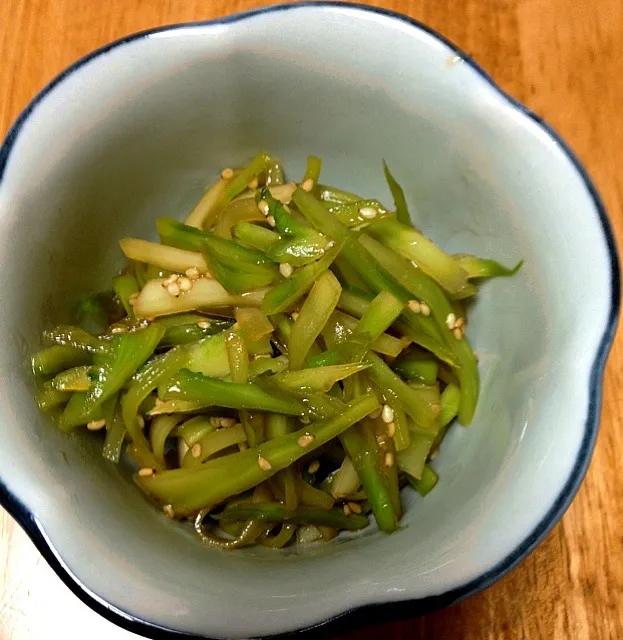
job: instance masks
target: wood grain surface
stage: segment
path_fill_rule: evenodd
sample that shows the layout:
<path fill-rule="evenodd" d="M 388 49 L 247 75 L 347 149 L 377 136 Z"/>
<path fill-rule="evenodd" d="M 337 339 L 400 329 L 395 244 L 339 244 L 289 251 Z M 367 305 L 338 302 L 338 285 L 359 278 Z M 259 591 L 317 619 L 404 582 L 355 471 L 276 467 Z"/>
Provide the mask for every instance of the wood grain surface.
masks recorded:
<path fill-rule="evenodd" d="M 375 4 L 408 14 L 443 33 L 471 55 L 510 93 L 541 115 L 561 133 L 587 167 L 603 197 L 619 241 L 623 236 L 623 1 L 601 0 L 597 3 L 574 0 L 387 0 Z M 427 616 L 350 632 L 342 640 L 428 638 L 443 639 L 623 639 L 623 404 L 620 399 L 623 382 L 623 344 L 619 333 L 607 368 L 600 436 L 588 475 L 571 508 L 538 549 L 525 562 L 488 590 L 454 607 Z M 139 30 L 170 23 L 215 17 L 269 3 L 245 0 L 0 0 L 0 137 L 4 135 L 25 105 L 52 77 L 83 54 L 110 41 Z M 74 597 L 40 557 L 26 536 L 7 514 L 0 510 L 0 640 L 51 640 L 83 637 L 112 640 L 136 637 L 103 620 Z"/>

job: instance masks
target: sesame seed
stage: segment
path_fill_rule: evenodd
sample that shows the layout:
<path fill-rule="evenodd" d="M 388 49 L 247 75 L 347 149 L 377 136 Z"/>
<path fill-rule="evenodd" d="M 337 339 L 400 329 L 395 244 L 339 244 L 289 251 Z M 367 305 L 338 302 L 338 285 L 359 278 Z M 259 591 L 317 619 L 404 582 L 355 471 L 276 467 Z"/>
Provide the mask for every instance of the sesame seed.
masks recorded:
<path fill-rule="evenodd" d="M 87 429 L 91 431 L 96 431 L 101 429 L 106 426 L 106 423 L 104 419 L 100 419 L 102 420 L 95 420 L 87 423 Z"/>
<path fill-rule="evenodd" d="M 350 516 L 351 514 L 351 510 L 348 504 L 345 504 L 343 507 L 343 511 L 346 516 Z"/>
<path fill-rule="evenodd" d="M 389 468 L 393 466 L 394 462 L 394 458 L 393 453 L 389 452 L 385 454 L 384 461 L 384 465 Z"/>
<path fill-rule="evenodd" d="M 393 438 L 395 436 L 396 430 L 396 426 L 394 422 L 391 422 L 387 424 L 387 430 L 388 436 Z"/>
<path fill-rule="evenodd" d="M 211 324 L 209 321 L 205 320 L 202 320 L 197 322 L 197 326 L 202 329 L 206 329 L 210 328 Z"/>
<path fill-rule="evenodd" d="M 455 328 L 453 332 L 454 336 L 456 339 L 457 340 L 461 340 L 463 337 L 463 331 L 459 328 Z"/>
<path fill-rule="evenodd" d="M 225 168 L 221 173 L 221 177 L 226 180 L 227 180 L 231 179 L 234 175 L 234 173 L 233 169 L 229 168 Z"/>
<path fill-rule="evenodd" d="M 382 411 L 382 407 L 378 407 L 378 408 L 373 411 L 373 412 L 369 414 L 369 417 L 372 419 L 378 419 L 381 415 Z"/>
<path fill-rule="evenodd" d="M 268 216 L 270 210 L 269 207 L 268 203 L 264 200 L 263 199 L 259 201 L 257 205 L 259 210 L 263 215 Z"/>
<path fill-rule="evenodd" d="M 436 448 L 429 456 L 429 460 L 432 461 L 437 457 L 439 452 L 439 448 Z"/>
<path fill-rule="evenodd" d="M 163 506 L 163 513 L 169 518 L 173 519 L 175 515 L 172 505 L 168 504 Z"/>
<path fill-rule="evenodd" d="M 415 300 L 411 300 L 408 302 L 408 306 L 410 310 L 417 314 L 421 313 L 421 305 L 419 301 Z"/>
<path fill-rule="evenodd" d="M 127 327 L 119 326 L 118 327 L 114 327 L 110 330 L 113 334 L 117 334 L 126 333 L 127 331 Z"/>
<path fill-rule="evenodd" d="M 175 297 L 179 296 L 180 290 L 180 288 L 177 283 L 174 282 L 167 285 L 166 290 L 169 295 L 173 297 Z"/>
<path fill-rule="evenodd" d="M 305 179 L 301 185 L 302 189 L 308 192 L 311 192 L 314 186 L 314 180 L 311 178 L 307 178 L 306 181 Z"/>
<path fill-rule="evenodd" d="M 462 317 L 458 317 L 460 318 L 457 318 L 455 325 L 456 328 L 461 328 L 459 329 L 463 330 L 465 326 L 465 319 Z"/>
<path fill-rule="evenodd" d="M 359 209 L 359 213 L 363 218 L 367 219 L 371 219 L 375 218 L 377 214 L 377 210 L 373 207 L 363 207 Z"/>
<path fill-rule="evenodd" d="M 423 316 L 430 316 L 431 312 L 430 308 L 426 303 L 422 302 L 420 305 L 420 310 Z"/>
<path fill-rule="evenodd" d="M 270 226 L 274 228 L 276 225 L 275 219 L 274 216 L 270 215 L 267 216 L 267 221 Z"/>
<path fill-rule="evenodd" d="M 194 458 L 198 458 L 200 457 L 202 452 L 202 448 L 200 444 L 196 442 L 191 449 L 191 453 Z"/>
<path fill-rule="evenodd" d="M 228 428 L 234 427 L 236 424 L 236 420 L 233 418 L 225 417 L 220 419 L 220 423 L 221 427 Z"/>
<path fill-rule="evenodd" d="M 258 465 L 262 471 L 268 471 L 272 469 L 272 465 L 271 464 L 267 459 L 260 455 L 258 457 Z"/>
<path fill-rule="evenodd" d="M 313 441 L 315 437 L 314 435 L 310 434 L 305 434 L 298 439 L 298 445 L 303 448 L 304 448 L 310 445 Z"/>
<path fill-rule="evenodd" d="M 257 188 L 259 183 L 258 178 L 256 177 L 254 177 L 247 185 L 249 189 L 253 190 Z"/>
<path fill-rule="evenodd" d="M 356 514 L 360 514 L 362 511 L 361 505 L 355 502 L 351 501 L 347 503 L 351 511 Z"/>
<path fill-rule="evenodd" d="M 129 302 L 130 306 L 135 306 L 136 303 L 139 296 L 138 292 L 134 292 L 136 293 L 131 294 L 128 299 L 128 304 Z"/>
<path fill-rule="evenodd" d="M 180 290 L 184 292 L 189 291 L 191 290 L 193 285 L 191 280 L 189 278 L 185 277 L 181 277 L 178 281 L 178 285 Z"/>
<path fill-rule="evenodd" d="M 308 468 L 308 473 L 313 475 L 314 474 L 319 470 L 320 466 L 320 464 L 318 460 L 313 460 L 315 461 L 311 462 Z"/>
<path fill-rule="evenodd" d="M 291 313 L 291 319 L 294 321 L 296 321 L 299 316 L 299 312 L 295 311 Z"/>
<path fill-rule="evenodd" d="M 280 264 L 279 269 L 280 273 L 286 278 L 288 278 L 292 275 L 293 271 L 293 267 L 288 263 L 285 262 Z"/>
<path fill-rule="evenodd" d="M 163 286 L 168 286 L 168 285 L 176 282 L 179 276 L 177 276 L 179 275 L 174 273 L 165 278 L 163 282 Z"/>
<path fill-rule="evenodd" d="M 335 242 L 332 240 L 327 243 L 326 248 L 329 249 L 333 248 L 335 246 Z"/>
<path fill-rule="evenodd" d="M 154 474 L 154 470 L 153 468 L 143 467 L 145 468 L 141 468 L 138 472 L 139 477 L 149 477 L 153 475 Z"/>
<path fill-rule="evenodd" d="M 449 330 L 453 330 L 455 328 L 456 322 L 456 317 L 454 313 L 449 313 L 446 318 L 445 323 Z"/>
<path fill-rule="evenodd" d="M 217 417 L 211 417 L 210 420 L 211 425 L 217 427 L 219 427 L 221 418 Z"/>
<path fill-rule="evenodd" d="M 191 267 L 187 269 L 186 268 L 185 275 L 192 280 L 196 280 L 200 278 L 200 273 L 197 267 Z"/>
<path fill-rule="evenodd" d="M 383 404 L 381 416 L 384 423 L 388 424 L 394 421 L 394 410 L 387 404 Z"/>
<path fill-rule="evenodd" d="M 442 405 L 437 403 L 438 404 L 435 404 L 431 405 L 431 410 L 435 416 L 439 416 L 441 414 L 442 410 Z"/>

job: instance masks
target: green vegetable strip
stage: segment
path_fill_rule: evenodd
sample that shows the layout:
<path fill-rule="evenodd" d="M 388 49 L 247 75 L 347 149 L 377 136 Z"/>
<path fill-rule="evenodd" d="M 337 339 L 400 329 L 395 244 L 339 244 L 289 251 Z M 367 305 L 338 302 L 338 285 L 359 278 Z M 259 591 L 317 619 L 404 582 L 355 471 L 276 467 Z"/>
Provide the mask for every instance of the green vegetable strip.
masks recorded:
<path fill-rule="evenodd" d="M 298 507 L 295 511 L 288 513 L 285 506 L 279 503 L 267 503 L 252 505 L 247 503 L 227 507 L 219 517 L 224 520 L 236 521 L 251 518 L 268 522 L 280 522 L 292 524 L 299 524 L 322 525 L 353 531 L 361 529 L 368 525 L 368 518 L 362 515 L 352 514 L 347 517 L 342 509 L 326 509 L 304 506 Z"/>
<path fill-rule="evenodd" d="M 398 465 L 399 469 L 420 480 L 427 459 L 432 448 L 434 437 L 413 430 L 412 435 L 411 443 L 408 449 L 398 452 L 397 457 Z"/>
<path fill-rule="evenodd" d="M 106 421 L 106 436 L 102 452 L 103 458 L 118 465 L 120 459 L 126 433 L 125 426 L 123 422 L 117 397 L 113 396 L 103 405 L 104 418 Z"/>
<path fill-rule="evenodd" d="M 459 378 L 461 389 L 461 404 L 459 412 L 459 419 L 464 426 L 470 424 L 475 410 L 478 397 L 479 381 L 477 364 L 469 343 L 465 337 L 458 341 L 450 330 L 444 329 L 448 315 L 453 312 L 450 303 L 440 287 L 420 269 L 415 268 L 405 260 L 396 255 L 381 244 L 363 233 L 359 240 L 369 251 L 374 252 L 375 257 L 382 265 L 400 278 L 400 282 L 419 299 L 425 302 L 429 305 L 433 317 L 438 326 L 442 328 L 442 333 L 447 344 L 457 358 L 459 365 L 456 371 Z"/>
<path fill-rule="evenodd" d="M 297 431 L 265 442 L 256 448 L 208 461 L 197 469 L 180 469 L 157 474 L 149 477 L 138 477 L 137 481 L 147 492 L 167 504 L 171 504 L 178 514 L 191 513 L 200 508 L 213 506 L 232 496 L 237 495 L 255 486 L 337 436 L 380 406 L 373 395 L 366 395 L 352 401 L 341 414 L 330 420 L 312 424 Z M 307 447 L 301 447 L 299 441 L 302 436 L 312 436 Z M 264 464 L 260 467 L 261 460 L 268 461 L 270 468 Z"/>
<path fill-rule="evenodd" d="M 403 409 L 396 402 L 390 405 L 394 411 L 394 416 L 395 432 L 394 439 L 396 451 L 401 451 L 409 447 L 411 440 L 407 417 Z"/>
<path fill-rule="evenodd" d="M 384 361 L 374 354 L 368 353 L 365 360 L 370 365 L 369 374 L 384 394 L 391 398 L 395 398 L 416 423 L 420 427 L 427 432 L 431 432 L 434 438 L 439 428 L 438 414 L 422 395 L 407 385 Z"/>
<path fill-rule="evenodd" d="M 422 382 L 426 384 L 433 384 L 436 382 L 439 368 L 437 360 L 427 352 L 412 346 L 408 351 L 404 352 L 393 364 L 394 370 L 402 376 L 406 381 L 413 380 Z"/>
<path fill-rule="evenodd" d="M 199 455 L 195 456 L 193 449 L 189 450 L 184 457 L 182 464 L 182 468 L 190 468 L 199 466 L 213 455 L 223 450 L 235 445 L 246 441 L 247 437 L 244 430 L 243 425 L 239 424 L 232 427 L 219 429 L 208 434 L 201 439 L 199 443 Z"/>
<path fill-rule="evenodd" d="M 266 186 L 279 186 L 284 184 L 284 173 L 283 166 L 280 160 L 271 157 L 266 164 Z"/>
<path fill-rule="evenodd" d="M 331 495 L 336 499 L 345 498 L 355 493 L 361 484 L 359 477 L 350 458 L 346 455 L 339 469 L 336 471 L 330 484 Z"/>
<path fill-rule="evenodd" d="M 255 383 L 242 384 L 216 380 L 184 369 L 171 380 L 165 400 L 171 399 L 192 400 L 200 402 L 206 406 L 213 405 L 239 409 L 265 411 L 290 415 L 303 415 L 305 406 L 294 397 L 277 397 L 265 391 Z"/>
<path fill-rule="evenodd" d="M 253 342 L 273 333 L 274 329 L 268 318 L 258 308 L 236 308 L 234 312 L 236 321 L 245 339 Z"/>
<path fill-rule="evenodd" d="M 337 242 L 333 247 L 327 250 L 319 260 L 296 270 L 290 278 L 286 279 L 275 288 L 267 292 L 262 301 L 262 311 L 269 316 L 289 310 L 303 296 L 310 290 L 314 283 L 329 267 L 342 248 Z"/>
<path fill-rule="evenodd" d="M 265 217 L 255 204 L 253 198 L 244 198 L 230 203 L 223 211 L 221 215 L 214 225 L 214 234 L 225 239 L 232 239 L 232 229 L 239 223 L 247 224 L 251 222 L 265 222 Z"/>
<path fill-rule="evenodd" d="M 294 390 L 299 389 L 309 389 L 326 393 L 339 381 L 367 368 L 367 364 L 355 363 L 350 364 L 343 364 L 296 371 L 292 371 L 278 375 L 275 378 L 283 385 Z"/>
<path fill-rule="evenodd" d="M 98 420 L 102 418 L 101 406 L 92 407 L 87 403 L 88 397 L 88 392 L 76 392 L 72 394 L 59 419 L 59 427 L 61 431 L 68 432 L 79 426 L 84 425 L 91 421 Z"/>
<path fill-rule="evenodd" d="M 523 260 L 519 261 L 514 268 L 508 268 L 494 260 L 482 258 L 467 254 L 454 254 L 453 257 L 466 272 L 468 279 L 500 277 L 507 277 L 515 275 L 523 265 Z"/>
<path fill-rule="evenodd" d="M 169 379 L 183 366 L 187 363 L 188 355 L 183 347 L 177 347 L 147 364 L 138 374 L 130 385 L 121 402 L 123 420 L 130 438 L 138 449 L 149 450 L 149 445 L 143 433 L 138 417 L 140 405 L 151 392 L 161 383 Z"/>
<path fill-rule="evenodd" d="M 177 414 L 165 415 L 155 417 L 150 426 L 150 442 L 153 453 L 161 468 L 166 468 L 164 457 L 164 451 L 166 440 L 174 429 L 182 419 L 182 415 Z"/>
<path fill-rule="evenodd" d="M 234 234 L 237 240 L 251 248 L 265 252 L 280 239 L 279 234 L 263 227 L 247 222 L 239 222 L 234 229 Z"/>
<path fill-rule="evenodd" d="M 179 435 L 184 441 L 189 448 L 199 441 L 205 436 L 214 431 L 216 428 L 215 424 L 207 416 L 198 416 L 188 420 L 181 425 L 178 430 Z"/>
<path fill-rule="evenodd" d="M 340 297 L 341 287 L 336 277 L 329 271 L 325 271 L 315 283 L 303 305 L 292 329 L 288 344 L 288 349 L 291 371 L 303 368 L 309 350 L 334 310 Z"/>
<path fill-rule="evenodd" d="M 45 339 L 63 346 L 69 346 L 93 353 L 104 352 L 108 350 L 108 344 L 80 328 L 67 325 L 60 325 L 52 329 L 44 332 L 43 335 Z"/>
<path fill-rule="evenodd" d="M 333 497 L 324 491 L 314 487 L 299 476 L 295 476 L 295 481 L 297 494 L 299 495 L 301 504 L 307 506 L 318 507 L 324 509 L 331 509 L 333 506 L 335 501 Z M 279 473 L 284 473 L 289 470 L 294 471 L 291 467 Z"/>
<path fill-rule="evenodd" d="M 383 160 L 383 165 L 384 175 L 390 189 L 396 209 L 396 216 L 398 221 L 404 225 L 413 226 L 413 225 L 404 194 L 403 190 L 390 171 L 387 163 Z"/>
<path fill-rule="evenodd" d="M 185 220 L 185 224 L 193 227 L 202 228 L 207 217 L 212 217 L 211 213 L 223 197 L 227 183 L 225 179 L 219 179 L 214 185 L 207 190 Z"/>
<path fill-rule="evenodd" d="M 438 475 L 429 465 L 425 465 L 422 471 L 421 478 L 420 480 L 409 475 L 408 478 L 409 483 L 416 489 L 421 496 L 425 496 L 436 486 L 438 479 Z"/>
<path fill-rule="evenodd" d="M 306 164 L 306 168 L 302 183 L 303 183 L 310 178 L 313 182 L 314 187 L 318 182 L 321 172 L 322 162 L 320 158 L 316 156 L 308 156 Z"/>
<path fill-rule="evenodd" d="M 241 336 L 235 330 L 231 330 L 225 334 L 225 342 L 230 371 L 232 383 L 247 383 L 249 379 L 249 360 L 247 348 Z M 256 436 L 247 411 L 241 409 L 240 414 L 240 418 L 249 447 L 256 447 Z"/>
<path fill-rule="evenodd" d="M 329 203 L 343 203 L 356 202 L 364 199 L 360 196 L 331 186 L 319 184 L 313 190 L 314 195 L 321 201 Z"/>
<path fill-rule="evenodd" d="M 40 410 L 47 413 L 52 411 L 67 403 L 70 399 L 72 394 L 69 392 L 62 392 L 54 389 L 50 383 L 45 383 L 36 393 L 36 401 Z"/>
<path fill-rule="evenodd" d="M 92 363 L 92 355 L 84 350 L 71 346 L 55 345 L 38 351 L 32 358 L 32 368 L 35 376 L 42 377 L 47 377 L 55 375 L 69 368 L 78 366 L 87 365 Z"/>
<path fill-rule="evenodd" d="M 68 369 L 56 375 L 52 381 L 52 386 L 59 391 L 88 391 L 91 383 L 91 380 L 89 376 L 90 366 L 84 365 L 82 366 Z"/>
<path fill-rule="evenodd" d="M 129 301 L 131 297 L 139 292 L 139 286 L 134 274 L 129 273 L 113 277 L 113 288 L 123 306 L 128 316 L 133 319 L 134 317 L 134 313 L 133 308 Z"/>
<path fill-rule="evenodd" d="M 344 256 L 339 255 L 335 260 L 331 268 L 343 284 L 351 289 L 355 289 L 363 293 L 368 294 L 371 290 L 367 283 L 359 273 Z"/>
<path fill-rule="evenodd" d="M 348 203 L 338 204 L 330 207 L 329 210 L 341 223 L 348 227 L 359 227 L 370 223 L 370 219 L 365 217 L 361 213 L 361 209 L 374 209 L 376 212 L 375 219 L 380 219 L 385 217 L 391 215 L 378 200 L 370 199 Z"/>
<path fill-rule="evenodd" d="M 460 404 L 460 389 L 455 383 L 449 383 L 440 396 L 441 411 L 440 416 L 440 430 L 435 439 L 432 446 L 433 450 L 437 449 L 441 443 L 451 423 L 457 415 Z"/>
<path fill-rule="evenodd" d="M 379 452 L 379 469 L 394 509 L 398 522 L 402 517 L 402 506 L 400 496 L 400 489 L 398 479 L 398 469 L 395 461 L 396 455 L 396 450 L 393 439 L 388 435 L 385 424 L 381 421 L 372 421 L 368 420 L 363 423 L 362 427 L 367 438 L 369 450 L 373 450 L 377 445 Z"/>
<path fill-rule="evenodd" d="M 379 469 L 379 463 L 378 448 L 373 441 L 366 439 L 363 433 L 361 425 L 356 425 L 341 435 L 340 439 L 345 450 L 352 462 L 366 493 L 376 521 L 380 530 L 390 533 L 396 531 L 398 524 L 398 519 L 386 485 Z M 370 449 L 371 444 L 374 449 Z"/>
<path fill-rule="evenodd" d="M 414 229 L 410 228 L 391 218 L 387 218 L 372 223 L 367 230 L 390 249 L 395 251 L 407 259 L 412 261 L 426 273 L 440 284 L 449 294 L 454 295 L 458 294 L 468 286 L 467 275 L 465 271 L 453 257 L 447 254 L 421 233 Z"/>
<path fill-rule="evenodd" d="M 376 340 L 389 328 L 402 312 L 405 306 L 404 302 L 388 291 L 381 291 L 370 303 L 360 319 L 354 332 L 360 335 L 368 334 L 372 340 Z"/>
<path fill-rule="evenodd" d="M 207 319 L 203 316 L 191 314 L 181 314 L 176 316 L 164 317 L 155 322 L 162 323 L 168 320 L 175 320 L 181 318 L 180 323 L 172 326 L 165 325 L 165 332 L 158 346 L 159 348 L 176 346 L 198 342 L 200 340 L 218 333 L 230 327 L 233 322 L 223 320 Z M 198 323 L 202 323 L 200 327 Z M 187 320 L 183 319 L 186 316 Z"/>

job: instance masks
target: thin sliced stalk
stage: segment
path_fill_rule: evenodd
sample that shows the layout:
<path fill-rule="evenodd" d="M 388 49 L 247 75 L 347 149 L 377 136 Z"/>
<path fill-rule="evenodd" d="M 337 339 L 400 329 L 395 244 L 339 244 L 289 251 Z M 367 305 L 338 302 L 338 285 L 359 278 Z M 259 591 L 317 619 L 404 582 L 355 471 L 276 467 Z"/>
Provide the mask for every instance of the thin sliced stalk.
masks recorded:
<path fill-rule="evenodd" d="M 404 194 L 403 190 L 390 171 L 387 164 L 384 160 L 383 163 L 384 175 L 390 189 L 396 209 L 396 216 L 398 221 L 404 225 L 413 226 L 413 225 Z"/>
<path fill-rule="evenodd" d="M 325 271 L 312 287 L 309 295 L 305 301 L 293 326 L 288 343 L 288 350 L 291 370 L 301 369 L 304 365 L 309 350 L 334 310 L 340 297 L 341 287 L 338 281 L 330 271 Z"/>
<path fill-rule="evenodd" d="M 274 329 L 270 321 L 262 311 L 257 308 L 248 307 L 246 308 L 236 308 L 233 312 L 240 329 L 246 340 L 255 341 L 273 333 Z"/>
<path fill-rule="evenodd" d="M 203 275 L 207 274 L 209 276 L 207 264 L 202 253 L 195 251 L 190 251 L 153 242 L 132 238 L 124 238 L 119 241 L 120 246 L 126 257 L 163 268 L 170 271 L 183 274 L 187 269 L 195 267 Z"/>
<path fill-rule="evenodd" d="M 55 375 L 67 369 L 78 366 L 87 365 L 92 363 L 92 356 L 90 353 L 72 346 L 55 345 L 43 349 L 37 352 L 32 358 L 32 368 L 35 376 L 42 377 L 47 377 Z"/>
<path fill-rule="evenodd" d="M 134 318 L 134 314 L 132 305 L 130 302 L 131 297 L 138 293 L 139 289 L 139 286 L 135 276 L 131 272 L 117 276 L 112 279 L 113 289 L 117 295 L 126 313 L 130 318 Z"/>
<path fill-rule="evenodd" d="M 279 186 L 284 184 L 284 171 L 282 162 L 275 158 L 271 158 L 267 163 L 266 170 L 266 186 Z"/>
<path fill-rule="evenodd" d="M 313 182 L 313 186 L 317 184 L 320 176 L 322 166 L 322 162 L 320 158 L 316 156 L 308 156 L 307 160 L 306 165 L 305 173 L 301 182 L 301 184 L 310 178 Z"/>
<path fill-rule="evenodd" d="M 523 260 L 519 261 L 513 268 L 507 268 L 495 260 L 482 258 L 467 254 L 454 254 L 453 257 L 466 272 L 468 279 L 500 277 L 507 277 L 515 275 L 523 265 Z"/>
<path fill-rule="evenodd" d="M 52 381 L 52 386 L 59 391 L 88 391 L 91 384 L 91 380 L 89 374 L 91 366 L 86 365 L 68 369 L 56 375 Z"/>
<path fill-rule="evenodd" d="M 361 210 L 372 209 L 376 211 L 375 219 L 380 219 L 391 215 L 389 211 L 377 200 L 371 199 L 367 199 L 349 203 L 344 203 L 335 205 L 329 208 L 329 211 L 343 224 L 348 227 L 360 227 L 368 225 L 371 221 L 369 217 L 365 217 L 361 214 Z"/>
<path fill-rule="evenodd" d="M 419 479 L 408 476 L 409 483 L 424 497 L 436 486 L 438 479 L 438 475 L 429 465 L 425 465 L 421 475 L 421 479 Z"/>
<path fill-rule="evenodd" d="M 201 229 L 204 225 L 204 221 L 211 216 L 213 211 L 223 196 L 227 184 L 226 180 L 220 178 L 217 182 L 208 189 L 186 218 L 185 224 L 191 226 Z"/>
<path fill-rule="evenodd" d="M 185 422 L 179 427 L 178 431 L 179 437 L 183 438 L 188 447 L 192 447 L 195 443 L 199 442 L 202 438 L 212 432 L 217 428 L 213 421 L 209 417 L 203 416 L 197 416 Z"/>
<path fill-rule="evenodd" d="M 244 383 L 248 382 L 250 369 L 248 352 L 244 341 L 236 330 L 230 330 L 225 335 L 225 342 L 232 383 Z M 256 437 L 247 411 L 240 409 L 240 418 L 249 446 L 256 447 Z"/>
<path fill-rule="evenodd" d="M 162 415 L 153 419 L 150 426 L 150 440 L 151 448 L 156 459 L 162 468 L 166 468 L 164 456 L 164 450 L 166 441 L 173 430 L 184 417 L 179 414 Z"/>
<path fill-rule="evenodd" d="M 182 469 L 165 472 L 148 477 L 138 477 L 137 481 L 146 491 L 167 504 L 171 504 L 177 513 L 184 514 L 193 512 L 200 508 L 213 506 L 232 496 L 237 495 L 259 484 L 337 436 L 380 406 L 373 395 L 365 395 L 351 402 L 341 414 L 327 421 L 317 422 L 284 436 L 270 440 L 252 449 L 209 461 L 196 469 Z M 299 439 L 306 435 L 312 436 L 307 447 L 300 447 Z M 261 459 L 268 462 L 260 467 Z"/>
<path fill-rule="evenodd" d="M 395 432 L 394 439 L 396 450 L 398 452 L 406 449 L 410 446 L 411 438 L 407 417 L 403 409 L 396 402 L 391 405 L 394 412 L 394 418 Z"/>
<path fill-rule="evenodd" d="M 337 382 L 366 369 L 368 365 L 361 363 L 350 363 L 310 369 L 306 369 L 279 374 L 274 378 L 281 384 L 290 389 L 309 389 L 320 392 L 327 393 Z"/>
<path fill-rule="evenodd" d="M 76 348 L 81 349 L 90 353 L 102 353 L 109 350 L 109 345 L 99 338 L 78 327 L 67 325 L 59 325 L 50 330 L 44 331 L 43 335 L 46 340 L 63 346 L 70 346 Z"/>
<path fill-rule="evenodd" d="M 304 481 L 300 476 L 296 476 L 295 481 L 297 494 L 299 498 L 301 505 L 316 507 L 323 509 L 331 509 L 333 506 L 335 501 L 333 497 L 324 491 L 316 488 L 307 482 Z"/>
<path fill-rule="evenodd" d="M 260 542 L 263 546 L 278 549 L 283 548 L 293 537 L 297 529 L 297 525 L 291 524 L 283 524 L 280 529 L 277 535 L 264 537 Z"/>
<path fill-rule="evenodd" d="M 104 418 L 106 421 L 106 435 L 102 451 L 102 454 L 105 459 L 116 464 L 119 463 L 126 434 L 126 431 L 121 414 L 118 398 L 114 397 L 107 401 L 107 406 L 103 407 L 103 411 L 108 414 Z"/>
<path fill-rule="evenodd" d="M 352 288 L 362 292 L 368 293 L 372 291 L 364 279 L 360 274 L 344 256 L 339 255 L 335 260 L 331 268 L 338 278 L 344 287 Z"/>
<path fill-rule="evenodd" d="M 265 252 L 281 238 L 279 234 L 264 227 L 246 222 L 239 222 L 234 229 L 234 235 L 237 240 L 250 247 Z M 257 209 L 256 204 L 252 205 Z"/>
<path fill-rule="evenodd" d="M 346 203 L 359 201 L 363 199 L 361 196 L 339 189 L 333 186 L 318 184 L 313 191 L 314 195 L 321 201 L 331 203 Z"/>
<path fill-rule="evenodd" d="M 335 499 L 343 498 L 356 493 L 361 483 L 356 470 L 350 457 L 346 456 L 331 482 L 331 493 Z"/>
<path fill-rule="evenodd" d="M 425 435 L 424 433 L 413 431 L 410 447 L 405 450 L 398 452 L 397 456 L 398 468 L 407 473 L 415 478 L 420 479 L 427 459 L 432 448 L 434 440 L 434 436 Z"/>
<path fill-rule="evenodd" d="M 256 205 L 253 199 L 249 198 L 244 198 L 230 203 L 222 212 L 214 226 L 214 231 L 215 235 L 228 239 L 232 239 L 232 229 L 240 223 L 261 222 L 265 222 L 265 217 Z M 250 225 L 255 227 L 257 225 Z"/>
<path fill-rule="evenodd" d="M 398 478 L 398 469 L 396 463 L 396 452 L 394 440 L 388 435 L 385 424 L 381 421 L 376 421 L 366 420 L 364 423 L 364 431 L 369 442 L 373 441 L 374 445 L 378 445 L 379 453 L 379 469 L 382 476 L 398 520 L 402 519 L 402 508 Z"/>
<path fill-rule="evenodd" d="M 54 389 L 49 381 L 36 391 L 36 401 L 40 410 L 47 413 L 59 408 L 68 402 L 72 396 L 71 392 L 64 392 Z"/>
<path fill-rule="evenodd" d="M 379 337 L 389 328 L 402 312 L 405 306 L 405 303 L 389 291 L 381 291 L 370 303 L 363 313 L 357 326 L 355 332 L 361 334 L 368 333 L 374 341 Z"/>
<path fill-rule="evenodd" d="M 182 463 L 182 468 L 190 468 L 199 466 L 215 454 L 232 446 L 246 441 L 247 437 L 244 429 L 240 423 L 232 427 L 218 429 L 206 435 L 187 452 Z"/>
<path fill-rule="evenodd" d="M 394 369 L 407 381 L 413 380 L 428 384 L 434 384 L 437 379 L 439 369 L 438 362 L 431 354 L 421 349 L 412 347 L 402 354 L 392 365 Z"/>

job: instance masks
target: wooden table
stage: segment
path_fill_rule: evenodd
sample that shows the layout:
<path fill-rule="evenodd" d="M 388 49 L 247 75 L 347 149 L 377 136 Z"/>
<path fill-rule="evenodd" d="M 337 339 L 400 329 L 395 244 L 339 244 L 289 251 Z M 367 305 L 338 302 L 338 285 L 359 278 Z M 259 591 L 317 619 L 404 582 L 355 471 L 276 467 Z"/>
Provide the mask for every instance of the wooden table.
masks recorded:
<path fill-rule="evenodd" d="M 571 0 L 386 0 L 377 4 L 411 15 L 443 33 L 471 55 L 509 92 L 547 119 L 573 147 L 593 177 L 609 211 L 618 239 L 623 237 L 623 1 L 601 0 L 598 4 Z M 587 478 L 569 511 L 543 543 L 521 566 L 488 590 L 452 608 L 424 617 L 352 632 L 342 638 L 515 639 L 589 639 L 623 638 L 623 411 L 618 391 L 623 383 L 623 343 L 620 331 L 607 370 L 601 433 Z M 110 41 L 139 30 L 170 23 L 215 17 L 269 3 L 251 0 L 0 0 L 0 137 L 4 135 L 23 107 L 50 79 L 78 57 Z M 0 638 L 8 640 L 52 640 L 86 636 L 91 640 L 120 640 L 133 636 L 99 617 L 74 597 L 40 557 L 26 536 L 5 512 L 0 512 Z"/>

